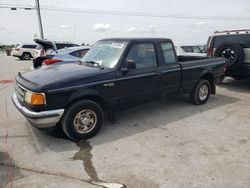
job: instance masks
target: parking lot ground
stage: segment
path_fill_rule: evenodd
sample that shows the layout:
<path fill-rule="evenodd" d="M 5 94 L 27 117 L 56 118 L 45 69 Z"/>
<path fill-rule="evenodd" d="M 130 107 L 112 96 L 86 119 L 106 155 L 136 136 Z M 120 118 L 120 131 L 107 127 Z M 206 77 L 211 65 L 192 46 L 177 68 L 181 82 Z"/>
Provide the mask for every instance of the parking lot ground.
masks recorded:
<path fill-rule="evenodd" d="M 83 188 L 102 187 L 152 188 L 181 187 L 250 187 L 250 80 L 238 81 L 228 78 L 217 88 L 217 94 L 212 96 L 206 105 L 196 106 L 189 103 L 188 96 L 183 96 L 155 102 L 133 108 L 117 114 L 117 124 L 112 124 L 106 121 L 99 134 L 89 140 L 75 143 L 65 138 L 61 131 L 55 128 L 49 131 L 40 131 L 30 125 L 14 107 L 11 101 L 11 95 L 13 91 L 13 82 L 0 83 L 0 187 L 79 187 Z M 31 66 L 31 61 L 21 61 L 12 57 L 0 56 L 0 80 L 13 80 L 17 72 L 23 72 L 29 70 Z"/>

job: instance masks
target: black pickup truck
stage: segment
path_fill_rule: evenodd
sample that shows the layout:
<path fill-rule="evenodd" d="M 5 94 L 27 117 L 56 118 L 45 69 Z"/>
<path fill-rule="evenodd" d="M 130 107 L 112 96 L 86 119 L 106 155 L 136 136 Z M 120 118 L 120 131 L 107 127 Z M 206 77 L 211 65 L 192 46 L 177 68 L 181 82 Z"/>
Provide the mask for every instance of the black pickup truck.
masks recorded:
<path fill-rule="evenodd" d="M 77 140 L 89 138 L 96 134 L 100 129 L 104 119 L 104 114 L 107 114 L 108 118 L 112 119 L 113 113 L 119 110 L 150 101 L 172 95 L 190 94 L 191 101 L 195 104 L 200 105 L 206 103 L 210 95 L 215 93 L 216 89 L 215 84 L 215 80 L 224 74 L 224 68 L 225 60 L 221 58 L 193 57 L 176 56 L 174 45 L 170 39 L 158 38 L 125 39 L 121 38 L 107 39 L 98 41 L 85 56 L 81 61 L 74 64 L 60 65 L 56 65 L 48 68 L 27 72 L 22 74 L 18 73 L 16 80 L 15 91 L 12 97 L 13 102 L 17 108 L 31 124 L 38 128 L 43 129 L 55 126 L 57 124 L 61 125 L 64 132 L 70 139 Z"/>

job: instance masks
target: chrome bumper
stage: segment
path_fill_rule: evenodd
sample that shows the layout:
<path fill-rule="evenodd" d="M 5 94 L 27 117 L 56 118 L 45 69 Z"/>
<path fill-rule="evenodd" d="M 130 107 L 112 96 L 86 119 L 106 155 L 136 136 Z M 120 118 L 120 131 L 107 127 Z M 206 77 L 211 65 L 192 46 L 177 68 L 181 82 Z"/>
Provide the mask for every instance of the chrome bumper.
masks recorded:
<path fill-rule="evenodd" d="M 57 124 L 60 120 L 64 112 L 64 109 L 51 110 L 47 111 L 36 112 L 32 111 L 21 105 L 17 98 L 16 94 L 14 93 L 12 96 L 12 100 L 15 106 L 24 116 L 30 123 L 36 127 L 41 129 L 48 128 L 56 126 L 56 122 Z"/>

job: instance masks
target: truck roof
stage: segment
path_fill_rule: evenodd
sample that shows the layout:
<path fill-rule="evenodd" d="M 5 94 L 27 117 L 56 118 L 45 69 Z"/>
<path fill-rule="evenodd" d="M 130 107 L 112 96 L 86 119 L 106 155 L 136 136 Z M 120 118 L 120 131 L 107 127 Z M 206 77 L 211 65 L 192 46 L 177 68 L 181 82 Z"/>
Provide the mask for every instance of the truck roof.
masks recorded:
<path fill-rule="evenodd" d="M 244 29 L 240 30 L 231 30 L 217 31 L 214 32 L 213 36 L 227 35 L 231 35 L 244 34 L 250 34 L 250 29 Z"/>
<path fill-rule="evenodd" d="M 140 42 L 147 41 L 151 42 L 160 41 L 167 41 L 172 42 L 172 40 L 168 38 L 106 38 L 108 39 L 103 39 L 98 41 L 119 41 L 134 42 Z"/>

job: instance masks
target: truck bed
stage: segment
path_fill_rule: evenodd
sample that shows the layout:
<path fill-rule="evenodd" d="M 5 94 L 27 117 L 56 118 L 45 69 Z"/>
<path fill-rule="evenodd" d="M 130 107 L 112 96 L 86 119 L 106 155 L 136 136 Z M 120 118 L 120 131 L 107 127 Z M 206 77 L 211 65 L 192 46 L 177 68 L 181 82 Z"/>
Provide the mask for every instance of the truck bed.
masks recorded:
<path fill-rule="evenodd" d="M 213 73 L 215 79 L 216 78 L 222 76 L 223 76 L 224 70 L 224 66 L 225 60 L 222 58 L 211 58 L 207 57 L 187 56 L 178 56 L 178 60 L 182 70 L 182 85 L 182 89 L 181 93 L 188 93 L 190 92 L 190 88 L 193 88 L 198 80 L 200 79 L 201 75 L 205 74 L 206 73 Z"/>
<path fill-rule="evenodd" d="M 196 56 L 178 56 L 178 62 L 191 61 L 197 60 L 201 60 L 208 59 L 208 57 Z"/>

